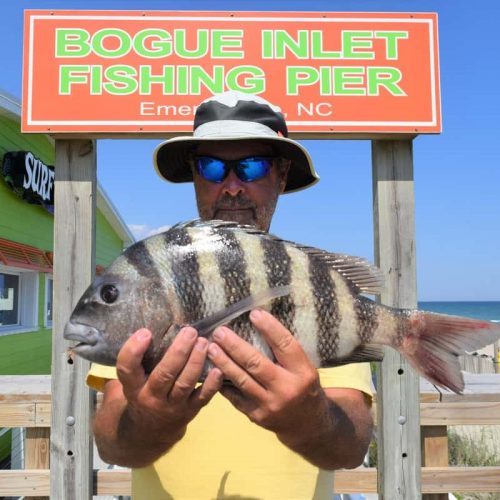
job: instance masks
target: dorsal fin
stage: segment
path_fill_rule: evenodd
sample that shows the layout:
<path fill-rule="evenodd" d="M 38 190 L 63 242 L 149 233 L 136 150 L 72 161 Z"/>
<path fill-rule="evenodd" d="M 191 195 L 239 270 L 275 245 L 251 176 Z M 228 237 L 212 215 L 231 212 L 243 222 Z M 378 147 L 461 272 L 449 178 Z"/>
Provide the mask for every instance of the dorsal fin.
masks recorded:
<path fill-rule="evenodd" d="M 321 260 L 344 277 L 349 283 L 353 287 L 353 291 L 357 293 L 380 294 L 384 285 L 384 277 L 380 269 L 370 263 L 367 259 L 359 257 L 342 254 L 331 253 L 313 248 L 309 247 L 298 247 L 310 255 Z"/>
<path fill-rule="evenodd" d="M 281 241 L 296 248 L 321 261 L 337 272 L 346 279 L 355 293 L 379 294 L 384 284 L 384 278 L 382 272 L 375 266 L 369 263 L 367 259 L 348 255 L 328 252 L 327 251 L 285 240 L 274 235 L 258 229 L 252 226 L 238 224 L 237 222 L 217 220 L 203 221 L 198 219 L 176 224 L 170 229 L 197 227 L 210 227 L 214 229 L 223 229 L 243 231 L 248 234 L 257 235 L 274 240 Z"/>

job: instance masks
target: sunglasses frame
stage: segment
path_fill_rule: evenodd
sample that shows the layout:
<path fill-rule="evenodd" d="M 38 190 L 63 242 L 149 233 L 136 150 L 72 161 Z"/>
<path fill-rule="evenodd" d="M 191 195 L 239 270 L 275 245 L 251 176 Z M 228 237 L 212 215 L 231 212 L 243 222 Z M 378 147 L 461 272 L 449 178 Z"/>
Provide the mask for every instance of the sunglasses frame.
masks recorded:
<path fill-rule="evenodd" d="M 195 167 L 199 175 L 206 181 L 218 184 L 222 183 L 228 176 L 231 171 L 233 171 L 240 181 L 246 183 L 250 183 L 265 178 L 269 173 L 277 157 L 273 156 L 260 156 L 262 155 L 250 156 L 233 160 L 227 160 L 207 155 L 201 155 L 193 157 Z M 250 159 L 261 160 L 265 160 L 269 162 L 269 165 L 266 169 L 264 174 L 257 178 L 248 180 L 241 178 L 240 171 L 244 170 L 240 163 Z M 199 160 L 205 158 L 212 160 L 216 160 L 223 163 L 224 167 L 224 176 L 219 180 L 208 179 L 204 174 L 199 164 Z"/>

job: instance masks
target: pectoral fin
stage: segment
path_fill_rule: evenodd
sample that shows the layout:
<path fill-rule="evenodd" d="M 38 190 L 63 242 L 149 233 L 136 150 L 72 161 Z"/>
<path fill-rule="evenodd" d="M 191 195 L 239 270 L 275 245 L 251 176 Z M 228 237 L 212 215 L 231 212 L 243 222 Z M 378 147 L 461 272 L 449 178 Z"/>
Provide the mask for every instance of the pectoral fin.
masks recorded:
<path fill-rule="evenodd" d="M 291 290 L 291 286 L 282 286 L 271 288 L 259 293 L 247 297 L 208 317 L 202 319 L 191 325 L 198 331 L 199 336 L 206 337 L 217 327 L 227 323 L 244 313 L 249 311 L 257 307 L 262 306 L 274 299 L 288 295 Z"/>

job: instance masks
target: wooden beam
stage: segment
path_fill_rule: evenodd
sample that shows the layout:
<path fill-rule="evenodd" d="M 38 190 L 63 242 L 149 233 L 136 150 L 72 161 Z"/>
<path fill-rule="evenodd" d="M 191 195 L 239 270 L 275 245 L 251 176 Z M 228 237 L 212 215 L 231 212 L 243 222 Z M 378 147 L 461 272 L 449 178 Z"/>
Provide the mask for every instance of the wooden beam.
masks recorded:
<path fill-rule="evenodd" d="M 0 470 L 0 497 L 4 496 L 8 497 L 31 496 L 48 496 L 50 491 L 50 471 L 46 469 L 42 470 Z"/>
<path fill-rule="evenodd" d="M 443 467 L 447 466 L 449 462 L 448 457 L 448 441 L 447 426 L 436 426 L 432 427 L 424 426 L 421 429 L 421 441 L 422 465 L 428 467 Z M 448 493 L 428 493 L 423 495 L 422 496 L 422 500 L 448 500 Z"/>
<path fill-rule="evenodd" d="M 424 403 L 421 404 L 421 413 L 422 425 L 498 425 L 500 421 L 500 402 L 468 402 L 464 401 L 463 403 L 458 402 Z"/>
<path fill-rule="evenodd" d="M 25 469 L 49 469 L 50 465 L 50 428 L 45 427 L 41 428 L 26 428 L 25 449 Z M 35 497 L 28 497 L 32 500 L 49 500 L 49 496 L 37 496 Z"/>
<path fill-rule="evenodd" d="M 92 498 L 92 464 L 91 413 L 92 403 L 91 392 L 84 382 L 90 363 L 78 357 L 74 359 L 70 354 L 70 342 L 64 340 L 62 334 L 65 325 L 76 302 L 92 280 L 95 267 L 96 168 L 96 157 L 95 146 L 91 140 L 56 140 L 54 246 L 54 306 L 52 366 L 52 394 L 57 396 L 52 399 L 51 468 L 51 486 L 50 497 L 56 499 L 88 500 Z"/>
<path fill-rule="evenodd" d="M 427 467 L 422 469 L 422 493 L 474 492 L 479 493 L 491 493 L 500 492 L 500 467 Z M 28 496 L 36 495 L 41 496 L 48 495 L 50 490 L 50 470 L 0 470 L 0 496 Z M 340 470 L 335 472 L 335 493 L 377 493 L 377 471 L 373 468 L 361 468 L 353 470 Z M 97 470 L 93 472 L 95 478 L 94 489 L 94 495 L 131 495 L 131 473 L 129 469 L 119 470 Z"/>
<path fill-rule="evenodd" d="M 50 460 L 49 459 L 50 455 L 49 451 L 50 445 L 50 428 L 26 428 L 25 451 L 25 469 L 48 469 Z"/>
<path fill-rule="evenodd" d="M 372 141 L 374 230 L 375 234 L 375 262 L 386 275 L 386 286 L 380 297 L 381 303 L 394 307 L 415 308 L 417 304 L 414 206 L 412 141 L 389 141 Z M 378 367 L 377 375 L 378 419 L 378 463 L 383 465 L 378 469 L 379 492 L 383 498 L 402 500 L 410 498 L 419 498 L 421 494 L 420 477 L 421 456 L 420 451 L 419 394 L 419 379 L 402 357 L 392 349 L 386 349 L 384 361 Z"/>
<path fill-rule="evenodd" d="M 0 403 L 0 427 L 31 427 L 35 425 L 35 404 L 31 403 L 10 404 Z"/>
<path fill-rule="evenodd" d="M 421 469 L 422 492 L 426 494 L 439 494 L 455 492 L 464 492 L 489 493 L 500 492 L 500 467 L 426 467 Z M 377 489 L 377 474 L 375 469 L 369 469 L 342 470 L 335 473 L 335 493 L 375 493 Z"/>
<path fill-rule="evenodd" d="M 427 402 L 424 398 L 420 403 L 420 420 L 421 426 L 439 426 L 462 425 L 500 425 L 500 402 L 496 401 L 485 401 L 485 399 L 489 399 L 490 395 L 478 395 L 478 400 L 469 400 L 464 395 L 464 401 L 461 402 L 457 399 L 452 402 Z M 375 423 L 377 423 L 378 413 L 378 404 L 374 402 L 373 407 Z M 492 398 L 496 399 L 496 395 L 491 395 Z"/>
<path fill-rule="evenodd" d="M 51 375 L 0 375 L 0 402 L 12 403 L 23 402 L 38 402 L 45 401 L 50 402 L 51 398 L 50 385 Z"/>

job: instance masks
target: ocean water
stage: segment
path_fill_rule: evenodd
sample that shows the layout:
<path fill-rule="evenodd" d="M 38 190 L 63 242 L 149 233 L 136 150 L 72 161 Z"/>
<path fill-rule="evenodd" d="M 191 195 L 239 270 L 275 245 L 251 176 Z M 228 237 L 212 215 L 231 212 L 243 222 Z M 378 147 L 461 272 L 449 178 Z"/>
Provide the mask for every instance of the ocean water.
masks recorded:
<path fill-rule="evenodd" d="M 500 301 L 431 301 L 423 301 L 418 303 L 418 308 L 422 310 L 452 315 L 464 316 L 467 317 L 492 321 L 500 321 Z"/>

